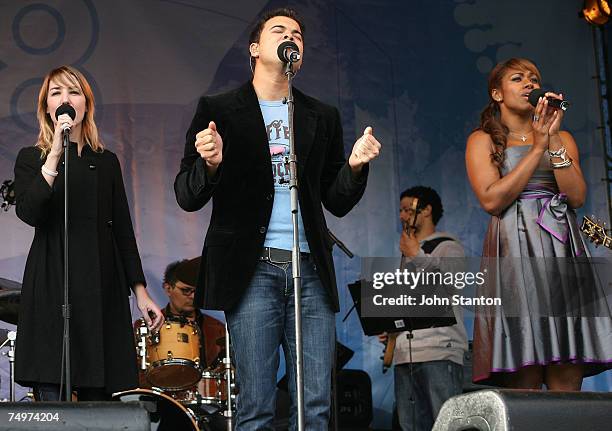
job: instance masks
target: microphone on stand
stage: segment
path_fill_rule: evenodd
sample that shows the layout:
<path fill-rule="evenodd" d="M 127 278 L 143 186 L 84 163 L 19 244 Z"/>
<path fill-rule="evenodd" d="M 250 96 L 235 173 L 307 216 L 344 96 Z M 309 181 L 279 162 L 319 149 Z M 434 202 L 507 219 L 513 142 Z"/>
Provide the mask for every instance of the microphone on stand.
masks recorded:
<path fill-rule="evenodd" d="M 290 41 L 286 41 L 281 43 L 278 47 L 277 52 L 279 59 L 284 63 L 294 63 L 299 61 L 301 57 L 298 46 L 294 42 Z"/>
<path fill-rule="evenodd" d="M 74 108 L 68 103 L 64 103 L 56 109 L 55 116 L 57 121 L 59 121 L 58 118 L 60 115 L 67 114 L 73 121 L 76 117 L 76 112 Z M 71 126 L 67 125 L 63 125 L 63 132 L 64 136 L 69 135 L 71 130 Z"/>
<path fill-rule="evenodd" d="M 528 100 L 531 105 L 535 107 L 537 104 L 540 97 L 545 97 L 548 101 L 548 106 L 556 109 L 560 109 L 566 111 L 570 105 L 569 101 L 564 100 L 560 100 L 556 98 L 550 97 L 546 97 L 545 94 L 549 90 L 539 89 L 535 89 L 531 91 L 528 97 Z"/>

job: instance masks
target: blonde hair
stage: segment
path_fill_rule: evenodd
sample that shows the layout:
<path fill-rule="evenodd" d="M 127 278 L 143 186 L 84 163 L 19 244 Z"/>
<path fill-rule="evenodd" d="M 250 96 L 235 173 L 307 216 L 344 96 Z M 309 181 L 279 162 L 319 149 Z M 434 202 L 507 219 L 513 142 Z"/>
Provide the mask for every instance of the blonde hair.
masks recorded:
<path fill-rule="evenodd" d="M 64 65 L 50 71 L 44 79 L 38 98 L 37 116 L 40 128 L 39 134 L 35 146 L 41 149 L 42 153 L 40 157 L 44 158 L 51 149 L 54 132 L 54 124 L 51 116 L 54 113 L 47 113 L 47 100 L 50 83 L 53 79 L 80 88 L 86 100 L 86 110 L 81 125 L 81 131 L 84 142 L 95 152 L 102 152 L 104 149 L 103 144 L 100 139 L 94 119 L 95 108 L 94 97 L 91 87 L 82 73 L 70 66 Z"/>
<path fill-rule="evenodd" d="M 480 114 L 480 124 L 479 129 L 490 135 L 493 141 L 495 151 L 492 155 L 493 162 L 499 166 L 503 162 L 509 130 L 501 121 L 501 111 L 499 106 L 499 102 L 493 99 L 492 94 L 493 90 L 501 88 L 502 83 L 502 79 L 509 69 L 515 69 L 532 72 L 538 79 L 541 83 L 541 75 L 535 63 L 527 59 L 521 58 L 511 58 L 502 63 L 497 64 L 489 74 L 488 83 L 488 92 L 489 102 Z"/>

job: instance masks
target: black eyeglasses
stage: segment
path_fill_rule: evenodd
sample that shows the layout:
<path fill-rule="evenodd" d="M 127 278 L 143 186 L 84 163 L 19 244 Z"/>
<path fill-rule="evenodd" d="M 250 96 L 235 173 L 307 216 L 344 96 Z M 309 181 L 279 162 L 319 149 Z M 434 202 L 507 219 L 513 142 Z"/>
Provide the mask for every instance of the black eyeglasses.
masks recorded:
<path fill-rule="evenodd" d="M 189 295 L 194 294 L 196 289 L 194 288 L 190 288 L 176 287 L 182 294 L 186 296 L 191 296 Z"/>

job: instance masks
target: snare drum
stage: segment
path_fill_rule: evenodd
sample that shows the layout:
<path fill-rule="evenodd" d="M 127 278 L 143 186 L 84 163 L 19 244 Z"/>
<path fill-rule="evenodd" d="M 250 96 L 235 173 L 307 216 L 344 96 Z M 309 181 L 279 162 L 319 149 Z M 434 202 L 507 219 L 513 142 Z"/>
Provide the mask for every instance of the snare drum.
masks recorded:
<path fill-rule="evenodd" d="M 202 399 L 202 403 L 209 404 L 214 404 L 223 405 L 227 400 L 227 387 L 225 373 L 220 369 L 213 370 L 207 370 L 202 373 L 202 377 L 197 387 Z"/>
<path fill-rule="evenodd" d="M 159 333 L 148 336 L 146 349 L 148 366 L 146 373 L 146 378 L 152 386 L 169 391 L 174 391 L 188 388 L 195 385 L 201 379 L 200 360 L 200 331 L 194 322 L 167 318 Z"/>
<path fill-rule="evenodd" d="M 227 408 L 227 383 L 226 374 L 222 367 L 208 369 L 202 372 L 202 377 L 196 386 L 186 391 L 176 392 L 176 396 L 172 395 L 175 399 L 198 414 L 212 414 Z M 232 379 L 234 373 L 232 369 Z M 235 394 L 234 389 L 231 394 Z M 234 398 L 232 395 L 232 404 Z"/>

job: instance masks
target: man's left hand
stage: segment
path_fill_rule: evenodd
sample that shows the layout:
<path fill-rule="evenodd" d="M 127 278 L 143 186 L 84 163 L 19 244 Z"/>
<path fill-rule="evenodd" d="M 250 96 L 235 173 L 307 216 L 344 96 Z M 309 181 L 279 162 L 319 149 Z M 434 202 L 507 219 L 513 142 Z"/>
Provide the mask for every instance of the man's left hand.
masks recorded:
<path fill-rule="evenodd" d="M 373 135 L 372 127 L 368 126 L 365 130 L 364 133 L 355 143 L 349 158 L 349 165 L 354 173 L 359 173 L 364 165 L 377 157 L 380 151 L 381 145 Z"/>

